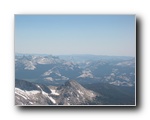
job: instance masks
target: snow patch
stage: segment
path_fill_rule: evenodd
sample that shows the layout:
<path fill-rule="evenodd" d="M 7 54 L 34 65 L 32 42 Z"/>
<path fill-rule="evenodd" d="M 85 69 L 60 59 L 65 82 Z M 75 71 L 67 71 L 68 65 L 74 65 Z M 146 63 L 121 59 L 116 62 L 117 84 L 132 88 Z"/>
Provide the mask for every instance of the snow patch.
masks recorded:
<path fill-rule="evenodd" d="M 79 94 L 83 95 L 84 93 L 79 90 L 77 90 Z"/>
<path fill-rule="evenodd" d="M 53 81 L 53 78 L 51 77 L 47 77 L 43 79 L 50 81 Z"/>
<path fill-rule="evenodd" d="M 93 78 L 93 76 L 90 70 L 85 70 L 81 72 L 83 73 L 79 76 L 77 77 L 80 78 L 88 78 L 86 77 L 91 78 Z"/>
<path fill-rule="evenodd" d="M 55 95 L 59 95 L 60 94 L 55 91 L 57 90 L 52 90 L 51 88 L 51 94 Z"/>
<path fill-rule="evenodd" d="M 53 71 L 49 70 L 43 74 L 43 76 L 47 76 L 51 74 L 52 72 Z"/>
<path fill-rule="evenodd" d="M 31 104 L 33 104 L 33 102 L 28 102 Z"/>
<path fill-rule="evenodd" d="M 27 100 L 27 98 L 21 94 L 16 92 L 14 93 L 16 94 Z"/>
<path fill-rule="evenodd" d="M 41 92 L 37 90 L 33 90 L 31 91 L 25 91 L 25 93 L 27 93 L 29 95 L 33 94 L 37 94 Z"/>
<path fill-rule="evenodd" d="M 25 64 L 25 68 L 24 69 L 28 70 L 32 70 L 36 69 L 36 68 L 31 61 L 27 61 Z"/>
<path fill-rule="evenodd" d="M 49 99 L 55 104 L 56 104 L 56 102 L 52 97 L 48 96 Z"/>

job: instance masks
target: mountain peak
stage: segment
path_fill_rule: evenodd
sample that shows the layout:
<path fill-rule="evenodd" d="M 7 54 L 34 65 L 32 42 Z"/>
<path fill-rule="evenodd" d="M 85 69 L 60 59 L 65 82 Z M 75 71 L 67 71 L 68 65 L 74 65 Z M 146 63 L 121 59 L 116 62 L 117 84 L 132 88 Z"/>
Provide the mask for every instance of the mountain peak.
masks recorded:
<path fill-rule="evenodd" d="M 65 86 L 73 86 L 71 87 L 75 86 L 80 85 L 79 83 L 74 80 L 68 80 L 65 84 Z"/>
<path fill-rule="evenodd" d="M 61 86 L 59 89 L 60 92 L 61 90 L 60 99 L 59 97 L 60 104 L 67 105 L 73 105 L 84 104 L 88 104 L 89 101 L 93 101 L 94 99 L 97 95 L 96 93 L 90 90 L 88 90 L 81 85 L 76 81 L 74 80 L 70 80 L 66 82 L 65 85 Z"/>

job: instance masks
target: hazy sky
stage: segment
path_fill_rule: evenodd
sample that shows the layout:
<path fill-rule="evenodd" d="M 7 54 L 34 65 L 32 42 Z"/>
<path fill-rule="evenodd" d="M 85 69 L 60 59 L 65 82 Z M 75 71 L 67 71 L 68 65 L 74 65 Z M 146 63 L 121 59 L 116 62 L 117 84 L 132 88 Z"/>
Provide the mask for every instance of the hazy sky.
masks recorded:
<path fill-rule="evenodd" d="M 65 54 L 89 54 L 104 55 L 131 56 L 135 56 L 136 43 L 135 34 L 135 15 L 15 15 L 15 52 L 20 53 L 40 53 L 56 55 Z"/>

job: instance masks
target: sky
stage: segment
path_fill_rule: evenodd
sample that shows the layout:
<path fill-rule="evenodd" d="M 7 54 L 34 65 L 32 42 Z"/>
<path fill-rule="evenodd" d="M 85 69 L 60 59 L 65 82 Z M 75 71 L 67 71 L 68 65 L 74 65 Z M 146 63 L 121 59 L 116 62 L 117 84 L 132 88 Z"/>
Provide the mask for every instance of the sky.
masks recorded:
<path fill-rule="evenodd" d="M 60 55 L 83 54 L 105 55 L 118 56 L 135 56 L 136 52 L 136 23 L 134 15 L 15 15 L 15 53 L 42 54 Z"/>

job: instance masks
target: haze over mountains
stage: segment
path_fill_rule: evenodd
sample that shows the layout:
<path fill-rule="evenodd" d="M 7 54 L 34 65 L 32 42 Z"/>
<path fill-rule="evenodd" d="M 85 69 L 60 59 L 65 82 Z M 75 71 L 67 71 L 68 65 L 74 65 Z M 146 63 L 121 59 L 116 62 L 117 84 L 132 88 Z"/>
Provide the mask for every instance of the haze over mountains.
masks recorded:
<path fill-rule="evenodd" d="M 115 56 L 110 56 L 88 55 L 62 55 L 58 56 L 46 55 L 27 55 L 17 54 L 15 57 L 15 72 L 16 84 L 15 88 L 16 104 L 19 105 L 92 105 L 90 104 L 97 105 L 114 105 L 112 104 L 121 105 L 135 105 L 135 57 Z"/>

